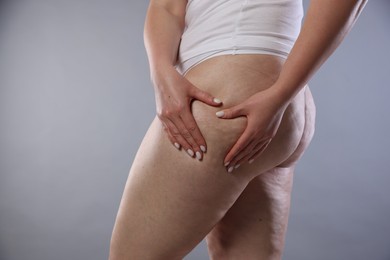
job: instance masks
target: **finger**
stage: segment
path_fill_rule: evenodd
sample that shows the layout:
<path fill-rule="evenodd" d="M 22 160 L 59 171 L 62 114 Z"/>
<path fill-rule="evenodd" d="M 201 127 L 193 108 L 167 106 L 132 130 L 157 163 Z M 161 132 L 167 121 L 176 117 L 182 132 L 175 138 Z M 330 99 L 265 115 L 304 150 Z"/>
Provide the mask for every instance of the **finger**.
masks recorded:
<path fill-rule="evenodd" d="M 181 116 L 182 119 L 195 142 L 197 146 L 195 149 L 197 150 L 195 151 L 201 150 L 201 152 L 206 152 L 207 148 L 206 142 L 194 118 L 192 113 L 188 112 L 183 112 Z"/>
<path fill-rule="evenodd" d="M 168 138 L 173 145 L 179 150 L 180 150 L 181 146 L 174 136 L 171 133 L 169 129 L 165 123 L 163 123 L 163 128 L 166 133 L 168 137 Z"/>
<path fill-rule="evenodd" d="M 176 139 L 180 146 L 192 157 L 193 155 L 194 154 L 190 152 L 187 150 L 191 150 L 191 145 L 184 139 L 179 130 L 172 121 L 168 119 L 166 122 L 168 129 L 173 138 Z"/>
<path fill-rule="evenodd" d="M 244 116 L 246 115 L 244 107 L 240 104 L 227 109 L 226 109 L 216 112 L 216 116 L 223 119 L 230 119 L 235 118 L 240 116 Z"/>
<path fill-rule="evenodd" d="M 247 147 L 250 142 L 251 138 L 251 135 L 249 131 L 244 131 L 244 132 L 238 139 L 231 149 L 229 151 L 224 160 L 224 165 L 226 165 L 230 164 L 231 160 L 242 150 L 246 147 Z"/>
<path fill-rule="evenodd" d="M 228 169 L 233 166 L 235 170 L 236 169 L 242 164 L 246 161 L 244 159 L 249 157 L 251 155 L 258 145 L 257 139 L 256 141 L 253 141 L 243 149 L 239 152 L 234 157 L 230 162 Z"/>
<path fill-rule="evenodd" d="M 205 103 L 212 106 L 220 106 L 222 103 L 223 102 L 219 99 L 214 97 L 208 93 L 199 89 L 200 88 L 194 87 L 192 88 L 191 89 L 191 93 L 192 97 Z"/>
<path fill-rule="evenodd" d="M 251 150 L 246 153 L 244 154 L 246 155 L 239 157 L 241 158 L 236 161 L 236 165 L 240 165 L 246 162 L 249 162 L 249 159 L 256 153 L 266 145 L 266 142 L 262 141 L 258 142 L 257 142 L 255 146 L 253 146 Z M 234 168 L 238 168 L 237 166 Z M 241 154 L 243 154 L 242 152 Z"/>
<path fill-rule="evenodd" d="M 248 161 L 250 164 L 254 162 L 254 160 L 258 158 L 265 150 L 268 146 L 272 139 L 269 139 L 268 141 L 264 143 L 260 146 L 256 148 L 254 153 L 249 156 Z"/>
<path fill-rule="evenodd" d="M 181 117 L 177 117 L 170 120 L 175 124 L 175 125 L 179 131 L 180 134 L 186 141 L 190 146 L 186 150 L 188 154 L 192 157 L 195 155 L 199 160 L 202 156 L 202 155 L 200 151 L 200 148 L 195 141 L 190 132 L 186 127 Z"/>

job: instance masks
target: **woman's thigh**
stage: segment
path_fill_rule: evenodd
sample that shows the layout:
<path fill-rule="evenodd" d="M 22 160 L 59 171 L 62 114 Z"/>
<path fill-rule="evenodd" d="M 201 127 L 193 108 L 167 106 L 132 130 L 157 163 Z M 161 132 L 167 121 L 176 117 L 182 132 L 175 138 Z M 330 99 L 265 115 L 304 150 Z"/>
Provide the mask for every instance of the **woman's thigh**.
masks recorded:
<path fill-rule="evenodd" d="M 250 165 L 243 165 L 232 174 L 227 172 L 223 164 L 223 159 L 226 152 L 242 131 L 245 126 L 242 118 L 230 122 L 232 127 L 224 127 L 224 130 L 213 128 L 204 131 L 208 126 L 204 121 L 198 120 L 199 125 L 205 136 L 208 146 L 208 150 L 201 162 L 188 156 L 184 151 L 179 151 L 169 142 L 157 118 L 155 118 L 142 143 L 135 158 L 125 187 L 113 233 L 111 249 L 111 259 L 180 259 L 193 249 L 212 229 L 231 207 L 253 177 L 271 168 L 284 159 L 289 152 L 282 151 L 278 154 L 275 148 L 265 152 L 265 158 L 270 157 L 266 160 L 260 160 Z M 120 254 L 127 258 L 119 258 Z M 276 143 L 276 148 L 281 145 Z"/>
<path fill-rule="evenodd" d="M 222 159 L 216 151 L 227 144 L 222 137 L 218 146 L 209 142 L 209 149 L 201 162 L 192 158 L 184 151 L 178 151 L 168 140 L 159 121 L 155 117 L 137 153 L 130 171 L 120 205 L 111 241 L 110 259 L 180 259 L 195 247 L 221 218 L 232 205 L 249 181 L 248 175 L 242 174 L 233 175 L 226 172 Z"/>

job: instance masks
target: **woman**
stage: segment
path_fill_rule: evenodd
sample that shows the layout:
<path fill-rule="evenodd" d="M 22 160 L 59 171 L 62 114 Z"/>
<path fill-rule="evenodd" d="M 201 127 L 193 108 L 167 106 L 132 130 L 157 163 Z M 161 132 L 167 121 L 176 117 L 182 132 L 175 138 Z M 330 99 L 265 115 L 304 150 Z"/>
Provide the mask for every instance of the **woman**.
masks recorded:
<path fill-rule="evenodd" d="M 151 78 L 155 90 L 157 113 L 138 151 L 130 171 L 111 238 L 109 259 L 183 259 L 205 236 L 211 259 L 281 259 L 287 226 L 294 167 L 308 145 L 314 133 L 315 108 L 307 82 L 321 65 L 333 52 L 353 25 L 366 2 L 354 0 L 312 0 L 301 31 L 302 4 L 300 0 L 173 0 L 151 0 L 148 10 L 145 25 L 145 43 L 150 65 Z"/>

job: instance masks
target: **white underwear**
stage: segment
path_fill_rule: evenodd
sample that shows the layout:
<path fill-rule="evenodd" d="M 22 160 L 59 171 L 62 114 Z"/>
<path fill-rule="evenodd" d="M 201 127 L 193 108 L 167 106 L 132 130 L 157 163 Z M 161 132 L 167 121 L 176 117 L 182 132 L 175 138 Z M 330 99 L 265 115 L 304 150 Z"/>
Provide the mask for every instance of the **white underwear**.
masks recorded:
<path fill-rule="evenodd" d="M 219 55 L 232 54 L 267 54 L 279 56 L 286 59 L 300 31 L 303 14 L 302 0 L 188 0 L 185 19 L 185 27 L 180 43 L 176 68 L 181 74 L 185 75 L 191 68 L 205 60 Z"/>

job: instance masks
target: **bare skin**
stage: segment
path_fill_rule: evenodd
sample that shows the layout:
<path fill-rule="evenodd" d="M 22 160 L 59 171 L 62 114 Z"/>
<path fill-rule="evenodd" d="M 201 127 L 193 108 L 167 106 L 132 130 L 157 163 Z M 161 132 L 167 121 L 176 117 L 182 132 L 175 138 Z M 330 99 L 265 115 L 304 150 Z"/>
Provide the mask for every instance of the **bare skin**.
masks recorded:
<path fill-rule="evenodd" d="M 154 119 L 141 145 L 132 166 L 120 207 L 112 238 L 110 259 L 181 259 L 187 254 L 207 235 L 207 241 L 212 259 L 235 259 L 239 256 L 249 259 L 258 259 L 264 255 L 269 259 L 278 259 L 282 251 L 287 223 L 294 164 L 310 141 L 314 128 L 314 108 L 308 88 L 297 95 L 286 110 L 277 133 L 267 148 L 254 163 L 245 165 L 228 174 L 222 163 L 226 153 L 246 127 L 246 117 L 227 120 L 221 120 L 215 117 L 215 113 L 219 108 L 208 106 L 201 102 L 195 100 L 192 105 L 192 113 L 208 144 L 207 156 L 200 162 L 190 156 L 184 151 L 178 152 L 168 139 L 159 120 Z M 254 93 L 266 89 L 275 81 L 283 63 L 282 59 L 267 55 L 237 55 L 215 57 L 205 61 L 187 73 L 186 78 L 199 88 L 224 98 L 224 106 L 230 106 L 238 103 Z M 305 124 L 307 116 L 309 124 Z M 240 228 L 244 223 L 245 229 Z"/>
<path fill-rule="evenodd" d="M 282 254 L 290 204 L 290 197 L 294 167 L 311 140 L 314 130 L 315 107 L 307 83 L 310 78 L 341 42 L 356 20 L 366 1 L 348 0 L 312 0 L 302 30 L 287 60 L 274 56 L 253 54 L 214 57 L 199 64 L 183 77 L 173 69 L 181 33 L 184 27 L 185 0 L 152 0 L 146 21 L 146 45 L 156 97 L 157 113 L 139 149 L 129 174 L 113 231 L 110 248 L 110 260 L 138 259 L 149 260 L 182 259 L 206 236 L 211 259 L 280 259 Z M 215 117 L 218 111 L 224 111 L 223 116 Z M 184 148 L 180 152 L 175 148 L 175 144 Z M 224 103 L 214 101 L 214 97 L 220 98 Z M 195 153 L 199 160 L 194 159 Z"/>

